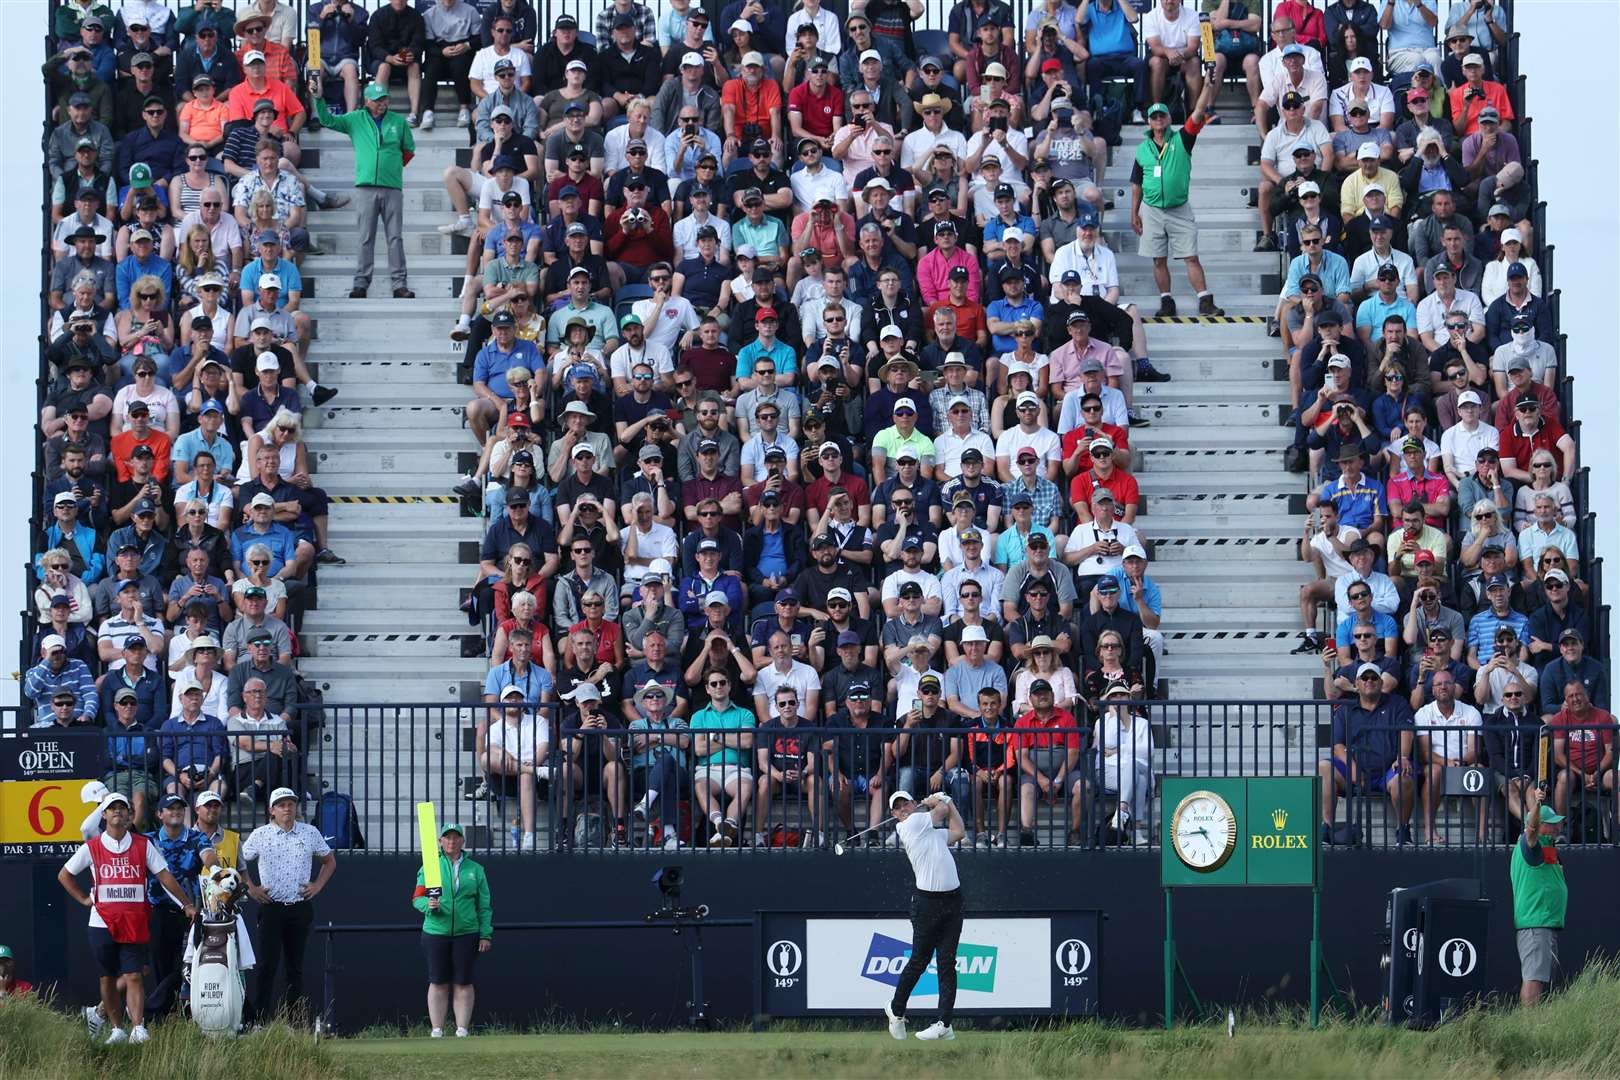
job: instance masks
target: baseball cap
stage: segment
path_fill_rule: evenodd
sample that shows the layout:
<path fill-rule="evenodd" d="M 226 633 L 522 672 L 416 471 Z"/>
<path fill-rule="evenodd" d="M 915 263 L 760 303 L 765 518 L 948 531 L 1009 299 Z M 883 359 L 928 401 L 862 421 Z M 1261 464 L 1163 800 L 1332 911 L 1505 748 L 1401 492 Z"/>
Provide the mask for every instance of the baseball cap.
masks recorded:
<path fill-rule="evenodd" d="M 289 799 L 297 801 L 298 795 L 290 788 L 286 787 L 280 787 L 273 790 L 268 801 L 271 806 L 281 801 Z"/>

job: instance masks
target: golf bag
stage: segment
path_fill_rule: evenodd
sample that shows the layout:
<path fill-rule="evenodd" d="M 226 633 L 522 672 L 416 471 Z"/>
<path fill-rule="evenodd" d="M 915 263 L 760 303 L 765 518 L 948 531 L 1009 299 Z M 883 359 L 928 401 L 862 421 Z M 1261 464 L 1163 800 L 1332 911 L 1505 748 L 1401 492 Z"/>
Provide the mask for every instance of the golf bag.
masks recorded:
<path fill-rule="evenodd" d="M 235 917 L 225 922 L 199 922 L 193 926 L 189 944 L 190 1009 L 193 1019 L 204 1032 L 212 1036 L 235 1036 L 240 1028 L 245 997 L 241 945 L 247 934 Z"/>

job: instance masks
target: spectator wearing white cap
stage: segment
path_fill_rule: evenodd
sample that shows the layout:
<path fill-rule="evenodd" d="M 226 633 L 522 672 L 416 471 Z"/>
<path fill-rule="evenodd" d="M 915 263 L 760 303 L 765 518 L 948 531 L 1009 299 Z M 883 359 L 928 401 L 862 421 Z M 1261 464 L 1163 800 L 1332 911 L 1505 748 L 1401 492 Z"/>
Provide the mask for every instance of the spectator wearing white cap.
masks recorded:
<path fill-rule="evenodd" d="M 1329 97 L 1329 122 L 1335 132 L 1345 131 L 1349 126 L 1347 113 L 1352 102 L 1358 101 L 1366 104 L 1371 124 L 1393 131 L 1396 123 L 1396 113 L 1393 95 L 1387 86 L 1375 83 L 1372 61 L 1367 56 L 1357 56 L 1349 61 L 1346 84 L 1333 90 Z"/>
<path fill-rule="evenodd" d="M 1469 388 L 1457 396 L 1458 423 L 1445 430 L 1441 438 L 1442 459 L 1445 470 L 1454 488 L 1460 486 L 1465 478 L 1473 473 L 1476 458 L 1482 449 L 1499 450 L 1500 434 L 1497 428 L 1481 421 L 1483 406 L 1481 394 Z"/>
<path fill-rule="evenodd" d="M 1061 470 L 1061 439 L 1056 433 L 1042 424 L 1040 419 L 1042 406 L 1040 397 L 1029 389 L 1017 393 L 1014 403 L 1018 423 L 1002 432 L 996 443 L 996 463 L 998 478 L 1002 483 L 1010 483 L 1017 474 L 1015 457 L 1020 450 L 1031 447 L 1036 453 L 1045 479 L 1055 481 Z"/>
<path fill-rule="evenodd" d="M 90 723 L 96 721 L 99 707 L 94 681 L 86 664 L 82 661 L 68 656 L 65 640 L 58 634 L 48 634 L 40 643 L 41 660 L 28 670 L 23 679 L 23 697 L 34 705 L 34 723 L 52 722 L 54 699 L 59 692 L 66 691 L 74 694 L 77 722 Z"/>

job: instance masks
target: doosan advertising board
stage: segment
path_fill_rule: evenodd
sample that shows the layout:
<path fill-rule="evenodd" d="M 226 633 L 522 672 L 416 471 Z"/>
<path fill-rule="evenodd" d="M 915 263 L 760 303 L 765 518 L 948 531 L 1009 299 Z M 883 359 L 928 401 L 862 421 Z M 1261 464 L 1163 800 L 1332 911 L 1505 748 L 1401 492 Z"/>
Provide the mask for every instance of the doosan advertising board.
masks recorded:
<path fill-rule="evenodd" d="M 761 1020 L 774 1017 L 879 1013 L 892 995 L 912 950 L 910 920 L 888 913 L 861 915 L 761 912 L 758 916 L 756 1013 Z M 965 918 L 956 958 L 958 1012 L 963 1014 L 1090 1015 L 1098 1012 L 1102 914 L 1093 910 L 1034 914 L 1015 913 Z M 938 1006 L 938 964 L 933 959 L 909 998 L 912 1006 L 925 1012 Z"/>

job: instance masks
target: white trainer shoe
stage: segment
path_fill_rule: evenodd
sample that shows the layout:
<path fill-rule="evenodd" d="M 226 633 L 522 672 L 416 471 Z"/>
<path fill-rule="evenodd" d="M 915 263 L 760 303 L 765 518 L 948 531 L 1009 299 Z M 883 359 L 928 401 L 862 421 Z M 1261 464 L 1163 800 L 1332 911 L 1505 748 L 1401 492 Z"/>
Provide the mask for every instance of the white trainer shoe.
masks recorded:
<path fill-rule="evenodd" d="M 907 1036 L 907 1027 L 905 1018 L 894 1013 L 892 1009 L 892 1004 L 885 1002 L 884 1011 L 888 1024 L 888 1031 L 891 1037 L 898 1041 L 905 1041 Z"/>
<path fill-rule="evenodd" d="M 92 1038 L 100 1034 L 107 1024 L 106 1018 L 100 1015 L 95 1006 L 85 1006 L 82 1011 L 88 1032 Z"/>
<path fill-rule="evenodd" d="M 464 233 L 473 226 L 473 217 L 468 214 L 461 214 L 454 221 L 438 226 L 437 231 L 442 234 L 449 235 Z"/>
<path fill-rule="evenodd" d="M 105 1041 L 105 1045 L 112 1045 L 122 1043 L 128 1040 L 129 1037 L 121 1027 L 114 1027 L 109 1033 Z"/>
<path fill-rule="evenodd" d="M 147 1042 L 150 1037 L 148 1030 L 144 1025 L 136 1025 L 131 1030 L 129 1036 L 129 1041 L 134 1044 L 139 1044 Z"/>
<path fill-rule="evenodd" d="M 457 119 L 457 126 L 464 127 L 470 123 L 471 117 L 470 110 L 464 106 L 458 110 Z"/>
<path fill-rule="evenodd" d="M 955 1039 L 954 1031 L 952 1027 L 946 1025 L 941 1021 L 937 1021 L 926 1029 L 915 1034 L 916 1039 L 927 1041 L 951 1041 Z"/>
<path fill-rule="evenodd" d="M 455 1037 L 460 1038 L 468 1038 L 470 1034 L 469 1030 L 464 1027 L 458 1027 L 455 1033 Z"/>
<path fill-rule="evenodd" d="M 438 1039 L 445 1037 L 442 1028 L 433 1028 L 430 1033 L 430 1038 Z"/>
<path fill-rule="evenodd" d="M 435 112 L 430 109 L 423 112 L 421 117 L 420 130 L 425 131 L 432 131 L 435 126 Z"/>

